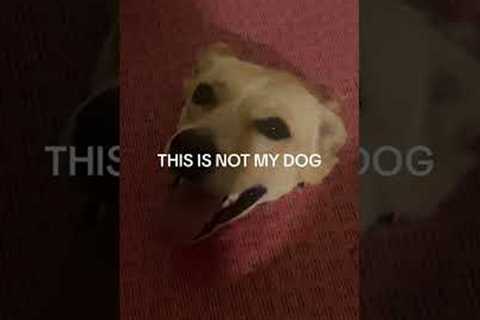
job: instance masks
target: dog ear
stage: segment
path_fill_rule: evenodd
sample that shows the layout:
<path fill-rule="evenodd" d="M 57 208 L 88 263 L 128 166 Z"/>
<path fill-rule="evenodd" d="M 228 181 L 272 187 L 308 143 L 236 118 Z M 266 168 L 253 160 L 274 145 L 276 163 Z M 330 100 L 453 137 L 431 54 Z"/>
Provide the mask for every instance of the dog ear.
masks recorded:
<path fill-rule="evenodd" d="M 310 91 L 315 95 L 321 106 L 319 118 L 319 126 L 317 132 L 317 139 L 316 148 L 319 153 L 326 156 L 332 154 L 334 157 L 341 147 L 345 144 L 347 136 L 343 121 L 339 115 L 344 100 L 336 95 L 333 90 L 325 85 L 321 85 Z"/>
<path fill-rule="evenodd" d="M 209 45 L 206 49 L 207 54 L 214 55 L 224 55 L 234 56 L 236 55 L 234 51 L 231 47 L 231 46 L 223 42 L 219 42 Z"/>
<path fill-rule="evenodd" d="M 322 160 L 322 163 L 320 167 L 308 167 L 301 171 L 301 178 L 303 182 L 310 184 L 318 184 L 328 175 L 338 161 L 337 154 L 346 142 L 347 138 L 347 133 L 343 121 L 337 113 L 332 110 L 332 107 L 339 108 L 339 104 L 338 100 L 332 100 L 328 99 L 321 102 L 322 106 L 318 114 L 318 122 L 313 152 L 320 155 Z"/>
<path fill-rule="evenodd" d="M 221 56 L 236 56 L 234 50 L 227 44 L 223 42 L 218 42 L 208 46 L 203 50 L 201 51 L 196 60 L 197 60 L 196 64 L 194 68 L 194 75 L 199 74 L 209 69 L 213 64 L 215 59 Z"/>
<path fill-rule="evenodd" d="M 336 113 L 339 113 L 341 108 L 342 103 L 342 99 L 337 96 L 333 90 L 324 84 L 321 84 L 314 87 L 307 87 L 310 93 L 316 97 L 318 101 L 329 109 Z"/>
<path fill-rule="evenodd" d="M 347 134 L 342 119 L 336 113 L 329 109 L 324 109 L 320 117 L 321 117 L 319 126 L 317 134 L 317 150 L 319 153 L 324 155 L 326 161 L 328 162 L 328 157 L 335 157 L 336 160 L 336 154 L 345 143 L 347 138 Z"/>

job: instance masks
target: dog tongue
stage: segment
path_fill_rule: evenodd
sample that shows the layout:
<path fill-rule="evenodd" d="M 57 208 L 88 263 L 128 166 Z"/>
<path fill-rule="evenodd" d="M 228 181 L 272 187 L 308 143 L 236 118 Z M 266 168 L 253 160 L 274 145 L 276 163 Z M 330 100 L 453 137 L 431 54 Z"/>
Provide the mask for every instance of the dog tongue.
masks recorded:
<path fill-rule="evenodd" d="M 165 209 L 162 213 L 162 224 L 165 234 L 167 240 L 177 244 L 192 241 L 202 228 L 213 216 L 221 207 L 222 199 L 218 197 L 208 194 L 198 186 L 186 182 L 170 188 Z"/>

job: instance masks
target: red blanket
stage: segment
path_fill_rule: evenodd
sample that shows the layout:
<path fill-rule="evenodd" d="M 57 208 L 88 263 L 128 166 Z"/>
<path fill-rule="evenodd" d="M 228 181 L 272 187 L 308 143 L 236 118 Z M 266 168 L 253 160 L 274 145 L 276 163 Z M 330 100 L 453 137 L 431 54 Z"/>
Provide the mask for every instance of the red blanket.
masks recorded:
<path fill-rule="evenodd" d="M 121 309 L 125 319 L 357 319 L 359 310 L 357 245 L 358 187 L 357 165 L 358 136 L 357 132 L 358 114 L 357 6 L 355 1 L 307 0 L 251 0 L 163 1 L 131 0 L 123 2 L 122 17 L 122 94 L 121 139 L 122 143 L 121 210 Z M 276 202 L 254 210 L 249 217 L 223 231 L 218 235 L 192 249 L 172 252 L 162 246 L 158 217 L 165 204 L 166 174 L 157 166 L 156 153 L 162 150 L 178 119 L 182 102 L 182 79 L 189 74 L 195 52 L 204 45 L 223 39 L 241 50 L 251 59 L 279 67 L 291 67 L 304 76 L 310 84 L 331 86 L 345 101 L 342 115 L 349 130 L 349 143 L 342 151 L 340 164 L 324 184 L 291 194 Z"/>

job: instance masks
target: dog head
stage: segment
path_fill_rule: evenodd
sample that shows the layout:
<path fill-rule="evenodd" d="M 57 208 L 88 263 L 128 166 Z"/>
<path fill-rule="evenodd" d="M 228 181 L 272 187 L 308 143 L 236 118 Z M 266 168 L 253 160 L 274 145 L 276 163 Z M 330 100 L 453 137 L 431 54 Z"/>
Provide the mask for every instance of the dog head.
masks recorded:
<path fill-rule="evenodd" d="M 216 44 L 207 48 L 199 57 L 191 78 L 185 82 L 185 103 L 176 132 L 167 144 L 167 153 L 176 155 L 189 154 L 208 154 L 214 157 L 218 154 L 319 154 L 322 158 L 322 165 L 316 168 L 308 166 L 303 168 L 278 165 L 274 167 L 260 167 L 252 165 L 253 159 L 249 157 L 247 166 L 233 167 L 207 167 L 173 168 L 174 174 L 182 181 L 177 188 L 185 188 L 192 185 L 222 198 L 221 208 L 214 212 L 197 238 L 206 236 L 226 224 L 242 216 L 259 203 L 275 200 L 302 184 L 319 184 L 338 161 L 336 153 L 345 143 L 346 133 L 342 120 L 335 112 L 338 102 L 324 89 L 317 92 L 310 90 L 298 79 L 290 74 L 241 60 L 224 44 Z"/>

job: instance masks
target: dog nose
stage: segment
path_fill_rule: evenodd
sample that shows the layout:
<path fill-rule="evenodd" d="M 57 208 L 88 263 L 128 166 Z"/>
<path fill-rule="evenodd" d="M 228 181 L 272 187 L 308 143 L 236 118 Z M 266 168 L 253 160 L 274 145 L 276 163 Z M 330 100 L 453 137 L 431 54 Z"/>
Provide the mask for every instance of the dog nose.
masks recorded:
<path fill-rule="evenodd" d="M 172 156 L 185 160 L 185 155 L 191 155 L 190 157 L 191 161 L 185 161 L 177 166 L 171 168 L 174 173 L 188 180 L 195 182 L 201 180 L 206 176 L 214 171 L 214 167 L 213 165 L 215 157 L 218 151 L 214 142 L 213 137 L 210 131 L 205 129 L 189 129 L 181 132 L 175 136 L 170 145 L 168 153 Z M 207 155 L 211 160 L 210 165 L 204 161 L 199 161 L 199 156 Z"/>

